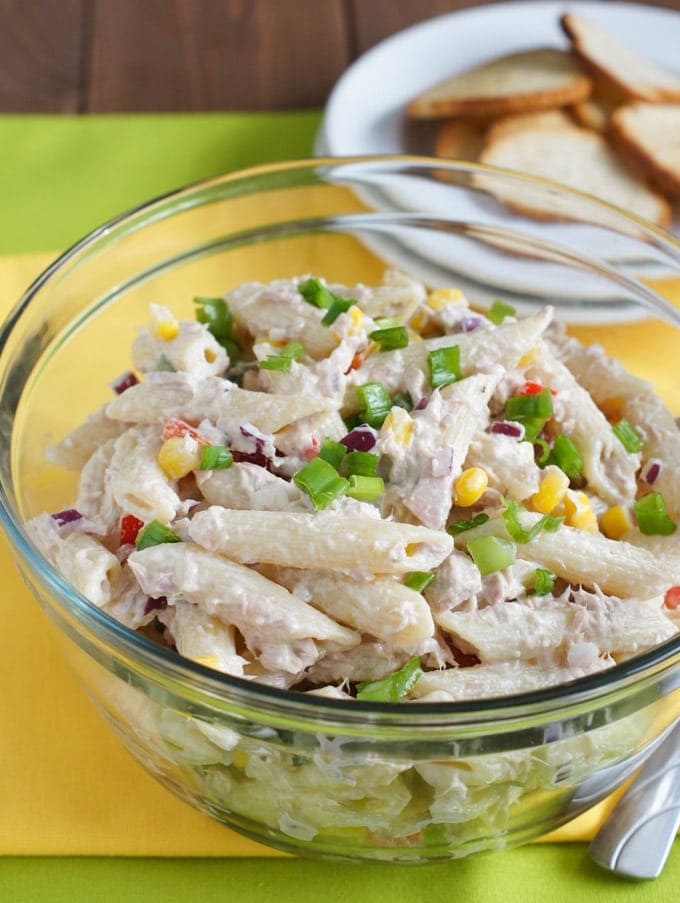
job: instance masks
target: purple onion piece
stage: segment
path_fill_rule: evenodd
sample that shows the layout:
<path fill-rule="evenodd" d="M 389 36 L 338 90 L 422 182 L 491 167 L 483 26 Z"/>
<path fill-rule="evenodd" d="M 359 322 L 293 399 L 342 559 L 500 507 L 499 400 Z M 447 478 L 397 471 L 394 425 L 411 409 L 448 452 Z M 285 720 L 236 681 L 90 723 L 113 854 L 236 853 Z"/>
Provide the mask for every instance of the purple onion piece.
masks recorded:
<path fill-rule="evenodd" d="M 367 424 L 362 424 L 352 430 L 339 441 L 350 451 L 360 451 L 364 452 L 369 451 L 376 445 L 377 434 L 375 430 Z"/>
<path fill-rule="evenodd" d="M 642 479 L 649 485 L 653 485 L 660 475 L 662 464 L 658 459 L 650 459 L 643 470 Z"/>
<path fill-rule="evenodd" d="M 255 443 L 255 448 L 257 453 L 262 453 L 263 449 L 264 449 L 265 441 L 263 437 L 254 433 L 245 427 L 240 425 L 240 432 L 243 437 L 253 439 Z"/>
<path fill-rule="evenodd" d="M 69 508 L 52 514 L 51 516 L 55 521 L 61 527 L 69 523 L 71 523 L 81 519 L 83 515 L 77 510 L 73 508 Z"/>
<path fill-rule="evenodd" d="M 497 421 L 491 424 L 490 431 L 495 434 L 503 435 L 514 438 L 520 441 L 524 438 L 525 432 L 524 426 L 520 423 L 515 421 Z"/>
<path fill-rule="evenodd" d="M 465 333 L 472 332 L 480 326 L 482 322 L 482 318 L 478 316 L 464 316 L 461 320 L 459 325 L 460 327 L 460 332 Z"/>
<path fill-rule="evenodd" d="M 167 599 L 165 596 L 161 596 L 155 599 L 150 597 L 147 600 L 144 610 L 144 614 L 147 615 L 153 611 L 166 609 L 167 605 Z"/>
<path fill-rule="evenodd" d="M 139 381 L 136 375 L 132 371 L 128 371 L 120 375 L 111 385 L 114 392 L 119 395 L 138 383 Z"/>
<path fill-rule="evenodd" d="M 426 408 L 429 401 L 429 396 L 422 396 L 419 400 L 413 409 L 418 411 L 423 410 Z"/>

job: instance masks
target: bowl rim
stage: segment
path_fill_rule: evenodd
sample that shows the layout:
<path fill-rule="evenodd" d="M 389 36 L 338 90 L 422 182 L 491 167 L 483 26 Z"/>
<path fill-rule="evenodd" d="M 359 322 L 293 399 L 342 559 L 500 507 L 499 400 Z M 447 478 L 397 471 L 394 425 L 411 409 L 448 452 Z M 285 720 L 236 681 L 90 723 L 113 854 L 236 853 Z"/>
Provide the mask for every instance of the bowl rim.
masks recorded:
<path fill-rule="evenodd" d="M 330 717 L 346 714 L 362 721 L 364 717 L 378 725 L 386 716 L 398 723 L 411 723 L 435 716 L 449 722 L 456 716 L 480 715 L 486 721 L 492 714 L 506 718 L 556 712 L 554 708 L 593 702 L 630 686 L 638 678 L 660 673 L 664 665 L 675 667 L 672 658 L 680 652 L 680 634 L 616 665 L 583 677 L 531 691 L 465 701 L 396 703 L 335 699 L 283 689 L 222 673 L 185 658 L 132 630 L 88 601 L 43 557 L 26 533 L 23 520 L 9 501 L 3 480 L 0 476 L 0 524 L 13 552 L 21 557 L 66 610 L 82 625 L 103 639 L 118 653 L 125 651 L 134 658 L 134 667 L 145 663 L 157 679 L 160 675 L 205 692 L 210 697 L 228 703 L 244 700 L 256 708 L 264 702 L 280 713 L 285 708 L 305 719 L 324 712 Z M 587 194 L 549 180 L 489 165 L 423 156 L 391 154 L 311 158 L 262 164 L 195 181 L 160 194 L 123 211 L 91 230 L 59 255 L 31 282 L 0 326 L 0 357 L 14 328 L 38 292 L 78 255 L 87 251 L 101 238 L 169 201 L 174 203 L 215 186 L 287 171 L 364 163 L 423 167 L 430 170 L 445 169 L 453 172 L 488 173 L 518 183 L 534 184 L 579 199 L 597 209 L 605 209 L 624 222 L 633 223 L 680 259 L 680 239 L 645 219 Z"/>

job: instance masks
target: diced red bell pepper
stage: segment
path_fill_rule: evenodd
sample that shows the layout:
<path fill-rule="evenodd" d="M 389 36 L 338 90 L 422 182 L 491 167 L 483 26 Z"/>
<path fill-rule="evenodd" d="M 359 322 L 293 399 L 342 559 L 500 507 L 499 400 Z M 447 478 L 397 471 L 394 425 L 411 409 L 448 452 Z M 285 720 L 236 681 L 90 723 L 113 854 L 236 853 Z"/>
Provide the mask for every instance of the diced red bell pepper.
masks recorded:
<path fill-rule="evenodd" d="M 128 514 L 121 517 L 120 530 L 120 545 L 126 545 L 135 543 L 140 530 L 144 525 L 143 521 L 137 518 L 133 515 Z"/>
<path fill-rule="evenodd" d="M 665 594 L 664 603 L 667 608 L 672 609 L 680 608 L 680 586 L 672 586 Z"/>
<path fill-rule="evenodd" d="M 196 428 L 185 422 L 176 418 L 170 418 L 163 429 L 162 436 L 163 440 L 189 435 L 202 445 L 210 445 L 210 441 L 200 434 Z"/>

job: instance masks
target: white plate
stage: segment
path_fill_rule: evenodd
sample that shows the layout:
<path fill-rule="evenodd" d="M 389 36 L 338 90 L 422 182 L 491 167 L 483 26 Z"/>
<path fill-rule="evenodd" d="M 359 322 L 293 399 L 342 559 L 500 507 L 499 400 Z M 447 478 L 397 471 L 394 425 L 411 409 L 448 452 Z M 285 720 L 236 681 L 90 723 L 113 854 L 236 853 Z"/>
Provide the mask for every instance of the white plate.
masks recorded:
<path fill-rule="evenodd" d="M 365 53 L 343 74 L 329 97 L 321 130 L 317 136 L 316 153 L 336 156 L 393 153 L 432 153 L 432 136 L 420 122 L 406 128 L 404 109 L 409 100 L 436 83 L 470 67 L 514 51 L 541 46 L 569 47 L 569 43 L 559 24 L 560 15 L 570 10 L 581 13 L 599 24 L 626 45 L 663 67 L 680 74 L 680 14 L 671 10 L 616 2 L 509 2 L 462 10 L 427 20 L 392 36 Z"/>
<path fill-rule="evenodd" d="M 680 73 L 680 15 L 670 10 L 615 2 L 510 2 L 457 11 L 428 20 L 389 37 L 363 55 L 344 73 L 330 95 L 315 146 L 316 155 L 342 156 L 413 153 L 431 155 L 436 123 L 408 123 L 403 112 L 410 98 L 449 76 L 509 52 L 539 46 L 569 47 L 569 43 L 559 24 L 560 15 L 571 9 L 598 23 L 625 44 L 665 68 Z M 396 264 L 408 262 L 411 273 L 431 282 L 443 255 L 432 238 L 408 249 L 391 250 L 385 242 L 373 247 Z M 530 296 L 545 289 L 541 279 L 537 284 L 522 267 L 509 264 L 497 273 L 498 288 L 509 288 Z M 631 309 L 613 310 L 599 288 L 586 292 L 587 300 L 593 302 L 592 310 L 568 315 L 570 321 L 600 319 L 606 309 L 607 319 L 629 319 Z M 404 211 L 431 204 L 433 213 L 442 212 L 436 198 L 411 197 L 400 192 L 382 196 L 381 205 Z M 522 230 L 562 245 L 567 233 L 561 223 L 531 222 L 522 219 Z M 591 253 L 621 265 L 628 260 L 625 242 L 618 248 L 616 261 L 599 244 L 595 233 Z M 470 275 L 489 271 L 485 253 L 477 252 L 469 259 Z M 460 215 L 476 219 L 476 206 L 473 199 Z M 516 219 L 509 213 L 507 227 L 512 228 Z"/>

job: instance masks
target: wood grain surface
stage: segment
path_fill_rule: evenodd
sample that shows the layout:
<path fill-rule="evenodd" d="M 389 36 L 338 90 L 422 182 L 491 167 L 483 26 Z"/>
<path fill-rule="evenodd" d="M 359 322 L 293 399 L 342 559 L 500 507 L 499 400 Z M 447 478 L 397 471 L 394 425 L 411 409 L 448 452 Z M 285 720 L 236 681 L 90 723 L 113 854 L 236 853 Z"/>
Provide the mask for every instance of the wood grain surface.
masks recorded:
<path fill-rule="evenodd" d="M 336 79 L 355 58 L 388 35 L 432 16 L 486 2 L 466 0 L 0 0 L 0 112 L 106 112 L 220 110 L 273 110 L 321 107 Z M 680 0 L 655 0 L 650 4 L 680 11 Z"/>

